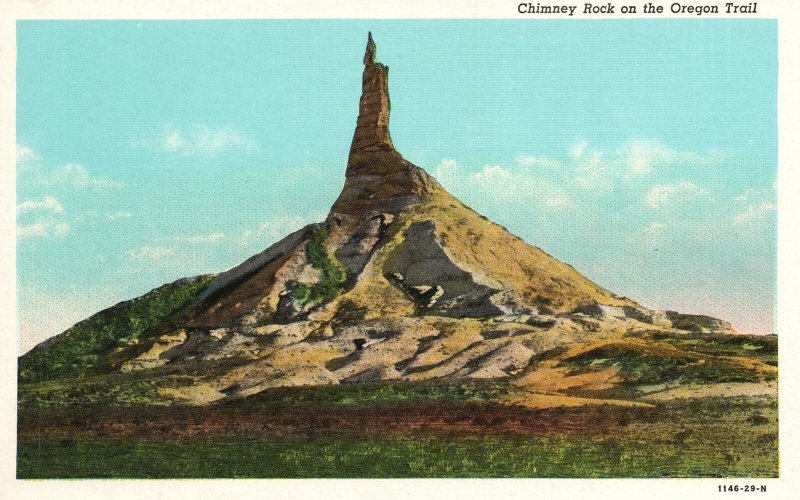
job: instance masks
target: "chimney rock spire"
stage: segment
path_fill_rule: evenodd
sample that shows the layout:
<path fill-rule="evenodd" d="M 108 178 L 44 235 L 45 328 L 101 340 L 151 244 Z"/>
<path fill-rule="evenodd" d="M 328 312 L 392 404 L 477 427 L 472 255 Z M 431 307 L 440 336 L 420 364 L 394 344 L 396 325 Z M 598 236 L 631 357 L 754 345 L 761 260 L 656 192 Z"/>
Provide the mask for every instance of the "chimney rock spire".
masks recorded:
<path fill-rule="evenodd" d="M 360 99 L 358 119 L 349 154 L 344 186 L 339 197 L 332 207 L 330 216 L 336 215 L 337 220 L 341 220 L 342 216 L 368 217 L 382 213 L 397 213 L 410 206 L 424 202 L 432 192 L 438 188 L 438 184 L 421 169 L 407 161 L 395 150 L 389 131 L 390 100 L 388 90 L 388 67 L 376 61 L 376 44 L 369 32 L 363 63 L 362 94 Z"/>
<path fill-rule="evenodd" d="M 384 149 L 394 149 L 389 132 L 389 124 L 390 102 L 388 90 L 388 67 L 375 61 L 376 47 L 370 31 L 364 57 L 364 69 L 362 83 L 362 92 L 356 129 L 350 151 L 375 148 Z"/>

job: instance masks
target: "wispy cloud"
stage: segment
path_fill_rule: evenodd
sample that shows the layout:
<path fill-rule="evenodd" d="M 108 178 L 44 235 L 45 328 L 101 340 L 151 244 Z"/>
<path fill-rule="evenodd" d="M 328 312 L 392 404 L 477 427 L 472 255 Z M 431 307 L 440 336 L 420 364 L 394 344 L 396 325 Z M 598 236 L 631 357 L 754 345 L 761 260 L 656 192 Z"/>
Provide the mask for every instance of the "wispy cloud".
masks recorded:
<path fill-rule="evenodd" d="M 211 243 L 220 241 L 225 238 L 225 234 L 221 232 L 216 232 L 211 234 L 203 235 L 183 236 L 175 237 L 174 240 L 192 244 Z"/>
<path fill-rule="evenodd" d="M 152 260 L 156 261 L 175 255 L 175 251 L 173 248 L 153 246 L 142 246 L 142 247 L 126 251 L 125 254 L 130 257 L 136 260 Z"/>
<path fill-rule="evenodd" d="M 204 124 L 195 124 L 184 127 L 169 123 L 164 125 L 159 144 L 161 150 L 183 156 L 211 156 L 222 152 L 236 150 L 248 152 L 257 152 L 259 148 L 255 140 L 238 130 L 230 126 L 214 128 Z"/>
<path fill-rule="evenodd" d="M 519 154 L 511 160 L 479 165 L 463 164 L 452 158 L 445 158 L 431 170 L 434 176 L 448 189 L 478 210 L 495 219 L 510 224 L 525 220 L 517 226 L 534 232 L 542 244 L 565 245 L 569 238 L 564 235 L 564 229 L 577 230 L 593 241 L 624 241 L 661 247 L 689 241 L 702 246 L 715 239 L 729 237 L 734 228 L 733 216 L 740 213 L 738 220 L 759 217 L 767 209 L 758 207 L 757 199 L 747 203 L 754 208 L 736 206 L 733 199 L 720 199 L 721 193 L 712 192 L 700 179 L 708 179 L 705 169 L 723 166 L 731 157 L 729 153 L 714 149 L 699 152 L 672 148 L 657 140 L 631 140 L 612 148 L 597 148 L 588 140 L 580 138 L 566 146 L 563 157 L 545 157 L 534 154 Z"/>
<path fill-rule="evenodd" d="M 633 246 L 644 245 L 649 248 L 658 248 L 664 243 L 670 226 L 664 222 L 652 221 L 644 227 L 634 232 L 628 236 L 627 241 Z"/>
<path fill-rule="evenodd" d="M 69 163 L 50 169 L 39 160 L 39 155 L 31 149 L 24 146 L 17 145 L 18 183 L 36 186 L 67 187 L 79 190 L 92 190 L 99 191 L 123 187 L 123 183 L 105 176 L 94 175 L 83 165 L 76 163 Z"/>
<path fill-rule="evenodd" d="M 579 140 L 573 144 L 570 148 L 570 157 L 574 160 L 578 160 L 582 158 L 586 149 L 589 144 L 587 140 Z"/>
<path fill-rule="evenodd" d="M 506 181 L 511 178 L 511 172 L 499 165 L 489 165 L 484 167 L 481 171 L 471 174 L 471 179 L 479 183 L 499 181 Z"/>
<path fill-rule="evenodd" d="M 101 222 L 110 222 L 134 217 L 134 213 L 126 210 L 122 210 L 111 212 L 106 212 L 102 213 L 95 210 L 90 210 L 74 217 L 74 222 L 85 222 L 89 221 L 94 223 Z"/>
<path fill-rule="evenodd" d="M 261 224 L 256 233 L 260 236 L 266 236 L 272 238 L 284 236 L 289 233 L 297 230 L 308 224 L 309 220 L 303 217 L 297 216 L 281 216 Z"/>
<path fill-rule="evenodd" d="M 49 211 L 55 213 L 63 213 L 64 209 L 61 203 L 55 198 L 51 196 L 47 196 L 40 200 L 26 200 L 16 206 L 18 214 L 24 214 L 37 211 Z"/>
<path fill-rule="evenodd" d="M 540 167 L 572 176 L 568 180 L 580 187 L 593 190 L 608 190 L 621 181 L 628 181 L 645 176 L 654 172 L 679 166 L 706 167 L 720 165 L 731 156 L 724 151 L 713 149 L 702 152 L 675 149 L 667 146 L 655 139 L 640 139 L 632 140 L 616 148 L 604 149 L 593 148 L 587 139 L 579 139 L 569 146 L 567 157 L 561 160 L 526 154 L 516 157 L 516 164 L 528 167 Z"/>
<path fill-rule="evenodd" d="M 16 144 L 16 162 L 18 167 L 23 166 L 30 163 L 38 160 L 38 154 L 32 149 L 26 146 L 20 144 Z"/>
<path fill-rule="evenodd" d="M 28 222 L 17 223 L 16 232 L 18 239 L 35 238 L 55 238 L 63 236 L 70 231 L 70 226 L 61 218 L 65 213 L 64 207 L 55 197 L 46 196 L 41 199 L 32 199 L 21 202 L 16 207 L 19 220 L 29 219 Z M 34 221 L 29 221 L 33 215 Z"/>
<path fill-rule="evenodd" d="M 129 218 L 133 217 L 133 213 L 128 211 L 119 211 L 115 212 L 105 213 L 104 215 L 107 220 L 114 220 L 122 218 Z"/>
<path fill-rule="evenodd" d="M 46 182 L 52 184 L 62 184 L 71 186 L 76 189 L 82 189 L 103 190 L 122 187 L 123 183 L 104 176 L 97 176 L 93 175 L 82 165 L 75 163 L 69 163 L 58 168 L 51 172 L 49 178 Z"/>
<path fill-rule="evenodd" d="M 735 201 L 740 202 L 752 202 L 760 200 L 770 200 L 774 199 L 776 192 L 776 186 L 774 183 L 772 186 L 764 188 L 747 188 L 742 193 L 735 197 Z"/>
<path fill-rule="evenodd" d="M 487 165 L 476 172 L 470 172 L 453 159 L 443 159 L 434 170 L 434 176 L 447 188 L 457 192 L 480 192 L 489 191 L 497 195 L 492 198 L 494 203 L 505 204 L 533 204 L 550 209 L 562 209 L 577 206 L 571 195 L 562 187 L 556 185 L 546 176 L 532 167 L 540 164 L 547 169 L 552 168 L 549 161 L 529 157 L 517 158 L 514 165 L 508 167 L 501 165 Z"/>
<path fill-rule="evenodd" d="M 247 247 L 257 244 L 269 244 L 313 222 L 322 220 L 326 216 L 323 214 L 318 214 L 310 218 L 298 216 L 280 216 L 260 224 L 258 228 L 244 230 L 239 238 L 238 244 L 243 247 Z"/>
<path fill-rule="evenodd" d="M 556 208 L 564 208 L 573 207 L 577 204 L 572 200 L 568 198 L 564 197 L 554 197 L 546 200 L 545 203 L 546 206 Z"/>
<path fill-rule="evenodd" d="M 557 169 L 561 166 L 559 162 L 545 157 L 537 157 L 529 155 L 521 155 L 516 158 L 516 163 L 525 167 L 537 168 L 539 167 L 547 169 Z"/>
<path fill-rule="evenodd" d="M 245 229 L 242 233 L 239 239 L 239 245 L 243 247 L 247 247 L 251 244 L 253 240 L 253 236 L 254 232 L 250 229 Z"/>
<path fill-rule="evenodd" d="M 632 172 L 639 173 L 649 173 L 655 168 L 663 166 L 679 164 L 687 164 L 697 167 L 706 167 L 719 164 L 729 157 L 723 150 L 713 149 L 703 152 L 688 151 L 671 148 L 656 140 L 649 139 L 631 141 L 624 148 L 624 153 L 627 160 L 627 164 Z"/>
<path fill-rule="evenodd" d="M 709 193 L 704 189 L 691 182 L 685 181 L 669 184 L 652 187 L 646 194 L 644 198 L 645 204 L 651 208 L 657 209 L 667 206 L 679 200 L 686 201 L 687 199 L 705 196 Z"/>
<path fill-rule="evenodd" d="M 740 225 L 755 221 L 762 219 L 775 210 L 775 206 L 773 202 L 769 201 L 766 201 L 756 205 L 750 205 L 742 212 L 734 216 L 733 221 L 734 225 Z"/>
<path fill-rule="evenodd" d="M 28 224 L 18 225 L 16 229 L 17 237 L 21 239 L 30 238 L 56 238 L 66 235 L 70 230 L 69 224 L 51 219 L 41 219 L 34 223 Z"/>

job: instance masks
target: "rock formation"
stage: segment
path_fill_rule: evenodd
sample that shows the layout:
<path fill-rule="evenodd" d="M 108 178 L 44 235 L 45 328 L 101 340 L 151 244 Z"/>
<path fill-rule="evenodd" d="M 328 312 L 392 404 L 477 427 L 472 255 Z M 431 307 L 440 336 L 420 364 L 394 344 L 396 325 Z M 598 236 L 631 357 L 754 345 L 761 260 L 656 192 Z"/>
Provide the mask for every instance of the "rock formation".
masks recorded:
<path fill-rule="evenodd" d="M 614 342 L 638 332 L 682 332 L 734 333 L 729 324 L 706 317 L 652 311 L 600 287 L 575 270 L 474 212 L 446 191 L 422 169 L 408 162 L 394 148 L 389 131 L 390 108 L 388 68 L 375 60 L 376 47 L 370 33 L 365 54 L 359 112 L 346 169 L 344 187 L 325 221 L 302 228 L 237 266 L 212 278 L 202 290 L 144 332 L 114 331 L 105 351 L 98 351 L 102 362 L 76 372 L 85 375 L 119 372 L 147 372 L 206 363 L 198 376 L 172 384 L 162 395 L 170 401 L 199 403 L 253 394 L 270 387 L 344 383 L 386 379 L 411 380 L 435 378 L 500 378 L 519 385 L 531 384 L 543 354 L 572 346 Z M 78 334 L 65 334 L 21 358 L 21 381 L 40 380 L 66 373 L 47 364 Z"/>
<path fill-rule="evenodd" d="M 364 69 L 358 119 L 350 151 L 343 190 L 331 209 L 333 214 L 362 216 L 373 215 L 383 212 L 398 212 L 407 207 L 421 203 L 439 189 L 438 184 L 422 170 L 404 159 L 394 148 L 389 131 L 390 105 L 388 76 L 389 68 L 375 61 L 376 47 L 370 33 L 364 60 Z"/>

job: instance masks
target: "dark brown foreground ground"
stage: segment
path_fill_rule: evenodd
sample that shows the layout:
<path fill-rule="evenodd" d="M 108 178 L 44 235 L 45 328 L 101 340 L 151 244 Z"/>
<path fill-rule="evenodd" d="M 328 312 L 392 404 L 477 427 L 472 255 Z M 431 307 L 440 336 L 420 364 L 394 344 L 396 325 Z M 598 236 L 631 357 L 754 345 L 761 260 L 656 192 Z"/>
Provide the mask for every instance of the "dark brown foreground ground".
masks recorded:
<path fill-rule="evenodd" d="M 358 406 L 333 405 L 265 406 L 157 407 L 130 407 L 90 411 L 74 408 L 21 414 L 18 428 L 20 437 L 113 436 L 123 437 L 196 436 L 215 436 L 257 433 L 283 434 L 360 433 L 425 434 L 540 435 L 557 433 L 586 434 L 600 433 L 633 422 L 655 422 L 658 418 L 657 408 L 630 408 L 623 411 L 616 407 L 600 406 L 580 408 L 531 409 L 486 402 L 464 402 L 460 403 L 433 403 L 377 404 Z"/>

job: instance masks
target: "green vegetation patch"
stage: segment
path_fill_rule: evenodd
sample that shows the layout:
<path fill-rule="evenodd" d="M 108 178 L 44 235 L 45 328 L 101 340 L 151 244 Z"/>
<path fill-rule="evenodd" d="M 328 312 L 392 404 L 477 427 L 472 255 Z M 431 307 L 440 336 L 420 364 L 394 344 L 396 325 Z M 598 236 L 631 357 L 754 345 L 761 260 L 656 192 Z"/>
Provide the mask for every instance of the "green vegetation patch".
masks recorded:
<path fill-rule="evenodd" d="M 773 378 L 771 375 L 762 373 L 731 360 L 675 349 L 670 346 L 657 343 L 645 345 L 629 343 L 616 343 L 604 345 L 577 355 L 562 361 L 559 365 L 573 368 L 573 374 L 590 372 L 614 367 L 618 368 L 625 385 L 632 386 L 658 384 L 669 382 L 694 383 L 752 382 Z"/>
<path fill-rule="evenodd" d="M 778 366 L 778 337 L 774 335 L 759 336 L 755 335 L 733 335 L 727 334 L 690 332 L 683 334 L 675 332 L 663 332 L 653 331 L 643 336 L 661 342 L 667 343 L 683 350 L 715 356 L 745 357 L 758 360 L 773 366 Z M 641 337 L 643 334 L 635 334 Z"/>
<path fill-rule="evenodd" d="M 320 280 L 313 284 L 297 284 L 293 290 L 293 297 L 302 305 L 315 305 L 328 302 L 343 292 L 345 283 L 347 279 L 347 273 L 337 260 L 328 253 L 326 243 L 330 235 L 330 230 L 326 228 L 316 230 L 311 236 L 306 247 L 306 255 L 310 265 L 320 273 Z"/>
<path fill-rule="evenodd" d="M 207 377 L 220 374 L 247 363 L 245 359 L 227 358 L 210 361 L 194 361 L 167 365 L 151 369 L 124 373 L 120 372 L 85 376 L 81 378 L 68 378 L 49 380 L 36 383 L 28 383 L 19 385 L 17 399 L 19 416 L 46 412 L 58 408 L 72 408 L 81 409 L 90 413 L 96 410 L 102 412 L 104 408 L 123 406 L 161 404 L 175 401 L 158 391 L 164 388 L 186 387 Z"/>
<path fill-rule="evenodd" d="M 183 280 L 160 287 L 141 297 L 115 305 L 75 325 L 60 335 L 36 347 L 19 359 L 19 381 L 25 383 L 73 377 L 82 377 L 93 374 L 110 372 L 112 368 L 107 356 L 116 348 L 134 341 L 146 331 L 159 325 L 172 315 L 183 308 L 213 280 L 213 276 L 208 275 Z"/>
<path fill-rule="evenodd" d="M 20 411 L 48 411 L 53 408 L 64 407 L 103 407 L 107 405 L 120 405 L 151 404 L 155 401 L 164 400 L 157 392 L 159 387 L 168 385 L 163 379 L 143 380 L 130 380 L 125 383 L 108 383 L 102 380 L 86 379 L 49 380 L 38 384 L 29 384 L 18 391 L 18 407 Z"/>

